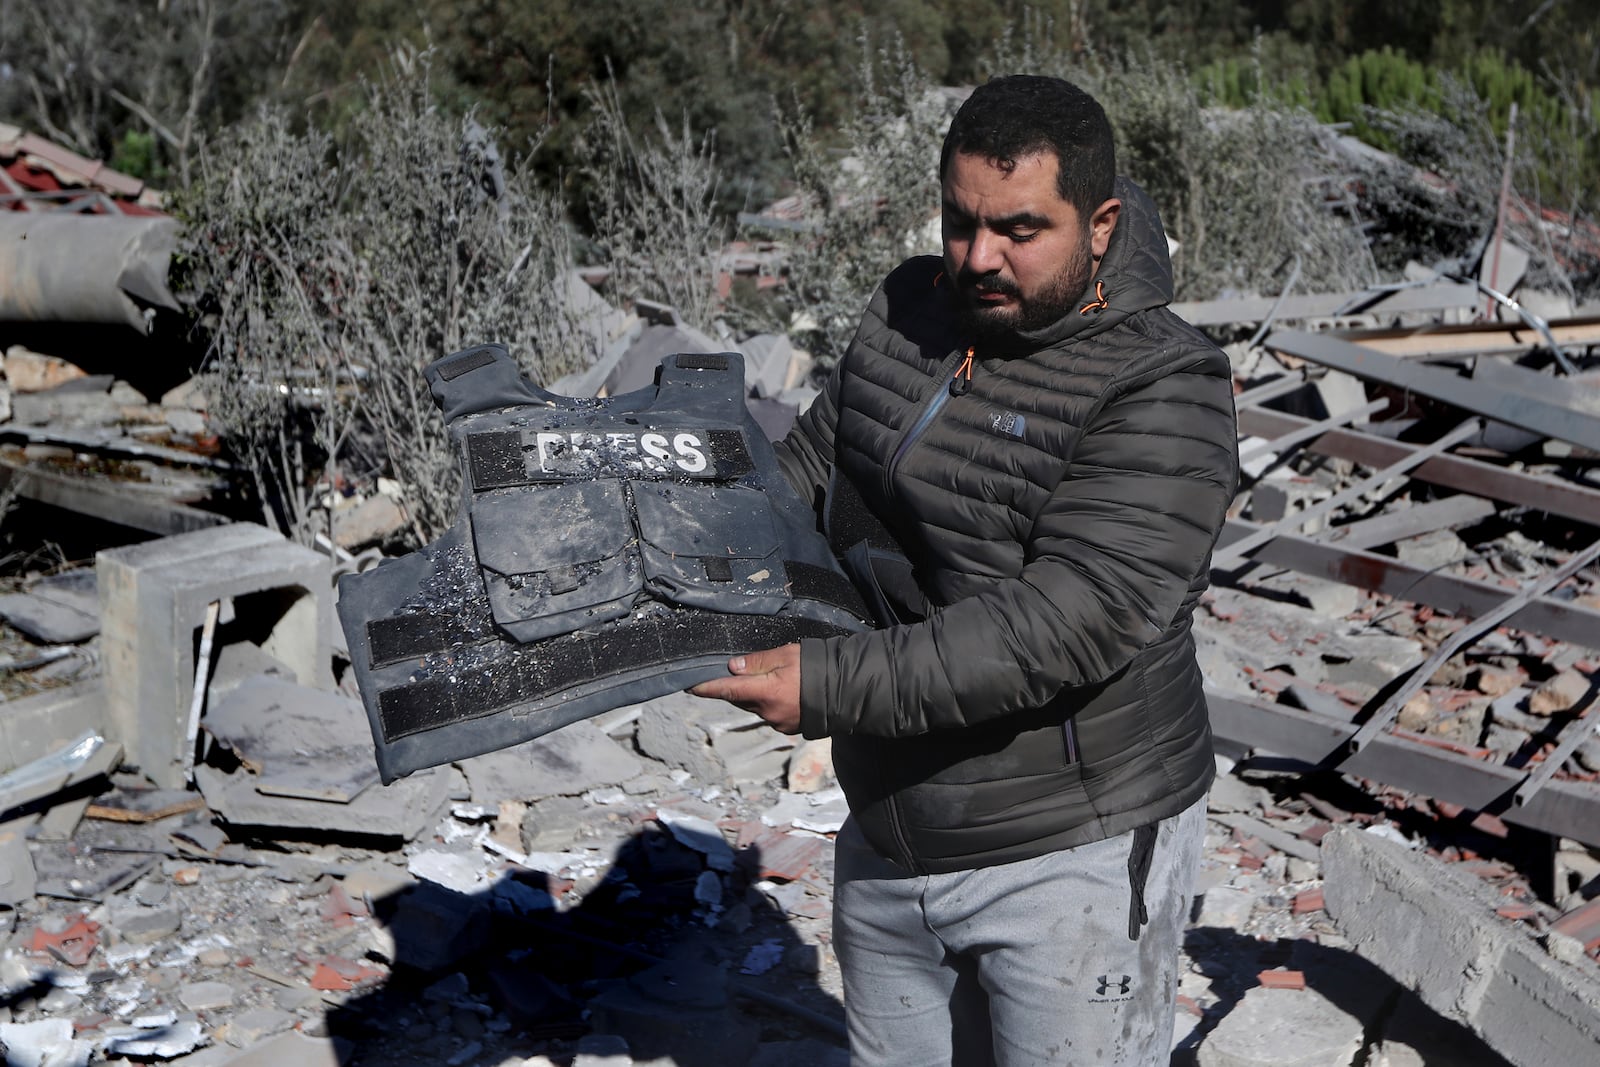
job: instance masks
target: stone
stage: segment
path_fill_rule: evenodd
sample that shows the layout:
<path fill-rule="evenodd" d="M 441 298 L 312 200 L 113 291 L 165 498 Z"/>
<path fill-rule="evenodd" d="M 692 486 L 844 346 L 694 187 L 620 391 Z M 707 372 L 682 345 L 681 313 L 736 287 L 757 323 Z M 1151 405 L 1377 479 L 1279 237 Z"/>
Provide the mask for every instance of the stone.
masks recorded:
<path fill-rule="evenodd" d="M 1199 1067 L 1349 1067 L 1364 1045 L 1364 1024 L 1315 991 L 1256 987 L 1249 990 L 1238 1004 L 1225 1015 L 1200 1046 L 1198 1056 Z"/>
<path fill-rule="evenodd" d="M 210 601 L 224 601 L 239 624 L 260 636 L 254 643 L 295 670 L 301 685 L 331 689 L 332 572 L 327 558 L 258 525 L 239 523 L 102 551 L 95 557 L 102 621 L 101 647 L 107 708 L 116 733 L 126 741 L 128 759 L 159 787 L 184 788 L 193 745 L 188 734 L 197 631 L 203 626 Z"/>
<path fill-rule="evenodd" d="M 333 540 L 341 548 L 351 551 L 382 542 L 407 525 L 408 517 L 398 502 L 386 494 L 374 494 L 348 507 L 336 508 L 332 514 Z"/>
<path fill-rule="evenodd" d="M 286 1011 L 280 1011 L 276 1008 L 253 1008 L 229 1019 L 222 1039 L 236 1048 L 247 1048 L 272 1035 L 284 1032 L 294 1026 L 294 1016 Z"/>
<path fill-rule="evenodd" d="M 1528 711 L 1534 715 L 1549 716 L 1569 710 L 1578 704 L 1588 693 L 1593 683 L 1587 676 L 1574 669 L 1567 669 L 1561 671 L 1539 686 L 1528 699 Z"/>
<path fill-rule="evenodd" d="M 159 402 L 163 408 L 183 408 L 203 412 L 209 410 L 209 400 L 204 388 L 201 377 L 196 376 L 174 387 L 162 395 Z"/>
<path fill-rule="evenodd" d="M 750 720 L 750 714 L 722 701 L 707 700 L 676 692 L 638 705 L 641 711 L 636 730 L 636 745 L 645 755 L 671 766 L 684 769 L 697 781 L 704 783 L 722 782 L 727 779 L 727 767 L 712 745 L 711 738 L 713 729 L 746 726 Z"/>
<path fill-rule="evenodd" d="M 175 905 L 146 908 L 135 908 L 113 915 L 113 926 L 122 941 L 134 944 L 152 944 L 173 936 L 182 927 L 182 912 L 180 906 Z"/>
<path fill-rule="evenodd" d="M 832 783 L 835 777 L 832 755 L 832 738 L 826 737 L 803 742 L 790 753 L 786 773 L 786 786 L 791 793 L 814 793 Z"/>
<path fill-rule="evenodd" d="M 1258 811 L 1273 800 L 1269 791 L 1259 786 L 1248 784 L 1230 775 L 1220 774 L 1214 779 L 1207 801 L 1208 810 L 1212 812 L 1245 812 Z"/>
<path fill-rule="evenodd" d="M 53 390 L 67 383 L 87 377 L 87 372 L 63 359 L 31 351 L 20 345 L 14 345 L 6 350 L 3 364 L 6 382 L 13 393 L 33 393 Z"/>
<path fill-rule="evenodd" d="M 178 999 L 186 1009 L 196 1012 L 213 1011 L 230 1006 L 234 1003 L 235 993 L 233 987 L 225 983 L 216 981 L 202 981 L 182 984 L 178 991 Z"/>
<path fill-rule="evenodd" d="M 1202 896 L 1195 924 L 1199 926 L 1240 930 L 1247 925 L 1253 912 L 1256 900 L 1255 895 L 1247 890 L 1223 884 L 1207 890 Z"/>
<path fill-rule="evenodd" d="M 1395 547 L 1396 556 L 1403 563 L 1425 570 L 1444 569 L 1463 560 L 1469 554 L 1466 546 L 1456 534 L 1448 530 L 1438 530 L 1396 542 Z"/>

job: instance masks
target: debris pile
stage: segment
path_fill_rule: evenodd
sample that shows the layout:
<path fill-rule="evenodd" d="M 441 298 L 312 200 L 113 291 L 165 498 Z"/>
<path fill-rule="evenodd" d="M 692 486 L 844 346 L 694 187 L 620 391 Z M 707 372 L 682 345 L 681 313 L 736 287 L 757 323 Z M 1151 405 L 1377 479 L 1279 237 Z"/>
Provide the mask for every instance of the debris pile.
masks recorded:
<path fill-rule="evenodd" d="M 0 1041 L 8 1066 L 158 1061 L 200 1067 L 280 1064 L 623 1065 L 631 1063 L 844 1064 L 840 986 L 829 930 L 833 837 L 846 815 L 826 743 L 782 738 L 736 708 L 677 695 L 606 713 L 535 741 L 381 785 L 332 606 L 335 570 L 370 565 L 407 521 L 396 485 L 347 496 L 332 475 L 316 489 L 337 519 L 319 552 L 230 517 L 229 480 L 197 381 L 127 382 L 32 331 L 23 347 L 7 332 L 0 409 L 0 490 L 126 533 L 87 567 L 32 560 L 0 597 Z M 1357 293 L 1244 297 L 1178 309 L 1203 327 L 1232 332 L 1244 478 L 1194 630 L 1221 754 L 1175 1016 L 1175 1061 L 1206 1066 L 1579 1063 L 1600 1058 L 1600 812 L 1600 319 L 1534 316 L 1499 274 L 1489 304 L 1473 278 L 1420 272 L 1414 282 Z M 810 358 L 781 336 L 708 338 L 654 304 L 614 309 L 575 271 L 559 298 L 593 331 L 601 359 L 554 390 L 596 397 L 641 387 L 664 353 L 743 350 L 752 409 L 776 438 L 809 399 Z M 89 211 L 131 217 L 115 176 L 32 149 L 0 127 L 0 158 L 14 207 L 81 197 Z M 141 325 L 161 294 L 129 285 Z M 772 250 L 744 248 L 724 258 L 732 273 Z"/>

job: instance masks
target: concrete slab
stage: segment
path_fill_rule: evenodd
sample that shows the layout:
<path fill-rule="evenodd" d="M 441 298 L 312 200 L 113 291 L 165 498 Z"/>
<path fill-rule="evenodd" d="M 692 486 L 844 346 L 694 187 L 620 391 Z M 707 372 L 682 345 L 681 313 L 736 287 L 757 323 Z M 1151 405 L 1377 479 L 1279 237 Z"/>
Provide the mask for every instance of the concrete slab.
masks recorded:
<path fill-rule="evenodd" d="M 217 646 L 248 640 L 291 667 L 302 685 L 332 689 L 330 650 L 332 618 L 329 560 L 258 525 L 234 524 L 101 552 L 96 557 L 102 620 L 102 650 L 108 707 L 114 729 L 126 742 L 129 757 L 157 786 L 183 787 L 192 755 L 187 734 L 195 666 L 195 636 L 212 601 L 224 601 L 232 620 L 218 627 Z"/>
<path fill-rule="evenodd" d="M 1493 888 L 1471 876 L 1368 833 L 1338 826 L 1323 839 L 1326 909 L 1356 952 L 1390 974 L 1439 1014 L 1466 1027 L 1517 1067 L 1600 1062 L 1600 978 L 1586 961 L 1573 966 L 1552 960 L 1522 929 L 1499 918 L 1494 911 L 1501 901 Z"/>
<path fill-rule="evenodd" d="M 85 570 L 88 581 L 78 578 L 65 582 L 55 579 L 37 583 L 27 592 L 0 596 L 0 615 L 11 625 L 35 641 L 48 644 L 73 644 L 88 640 L 100 631 L 99 612 L 92 571 Z"/>
<path fill-rule="evenodd" d="M 244 681 L 218 700 L 202 721 L 202 728 L 256 771 L 255 789 L 264 794 L 348 804 L 379 780 L 370 730 L 362 703 L 343 695 L 307 688 L 288 681 L 263 677 Z"/>
<path fill-rule="evenodd" d="M 1205 1039 L 1198 1050 L 1199 1067 L 1350 1067 L 1364 1044 L 1363 1024 L 1315 991 L 1257 987 L 1250 990 Z"/>
<path fill-rule="evenodd" d="M 109 716 L 100 680 L 96 680 L 78 685 L 46 691 L 29 697 L 5 702 L 0 717 L 0 773 L 4 773 L 47 755 L 75 737 L 88 733 L 104 736 L 109 732 Z"/>
<path fill-rule="evenodd" d="M 638 759 L 610 737 L 593 720 L 581 720 L 552 733 L 519 745 L 458 762 L 470 785 L 473 801 L 489 805 L 504 799 L 535 800 L 553 796 L 577 796 L 594 789 L 620 785 L 641 773 L 644 766 Z"/>
<path fill-rule="evenodd" d="M 372 786 L 347 804 L 264 794 L 258 790 L 252 774 L 227 774 L 204 764 L 195 766 L 195 779 L 209 807 L 232 824 L 304 831 L 309 830 L 361 836 L 396 836 L 409 841 L 426 827 L 448 798 L 450 779 L 432 768 L 385 786 Z"/>

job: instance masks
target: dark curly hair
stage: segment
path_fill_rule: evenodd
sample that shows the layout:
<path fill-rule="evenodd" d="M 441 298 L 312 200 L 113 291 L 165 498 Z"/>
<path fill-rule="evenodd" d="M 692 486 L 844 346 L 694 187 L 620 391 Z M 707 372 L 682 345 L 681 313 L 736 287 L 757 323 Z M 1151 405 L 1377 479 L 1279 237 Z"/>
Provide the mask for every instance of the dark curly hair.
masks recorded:
<path fill-rule="evenodd" d="M 942 181 L 953 153 L 980 155 L 1009 172 L 1020 159 L 1046 150 L 1053 151 L 1058 163 L 1057 192 L 1085 218 L 1112 195 L 1116 171 L 1114 144 L 1110 124 L 1100 104 L 1084 90 L 1061 78 L 1031 75 L 1013 75 L 994 79 L 975 89 L 956 113 L 942 146 L 939 174 Z"/>

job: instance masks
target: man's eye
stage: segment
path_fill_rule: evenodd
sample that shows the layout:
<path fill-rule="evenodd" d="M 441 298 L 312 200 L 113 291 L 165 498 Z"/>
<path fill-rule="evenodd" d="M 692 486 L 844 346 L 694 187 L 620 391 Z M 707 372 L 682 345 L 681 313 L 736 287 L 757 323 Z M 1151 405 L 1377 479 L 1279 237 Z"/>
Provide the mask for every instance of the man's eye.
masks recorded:
<path fill-rule="evenodd" d="M 1012 230 L 1006 235 L 1010 240 L 1016 243 L 1025 243 L 1032 240 L 1037 236 L 1039 231 L 1035 230 Z"/>

